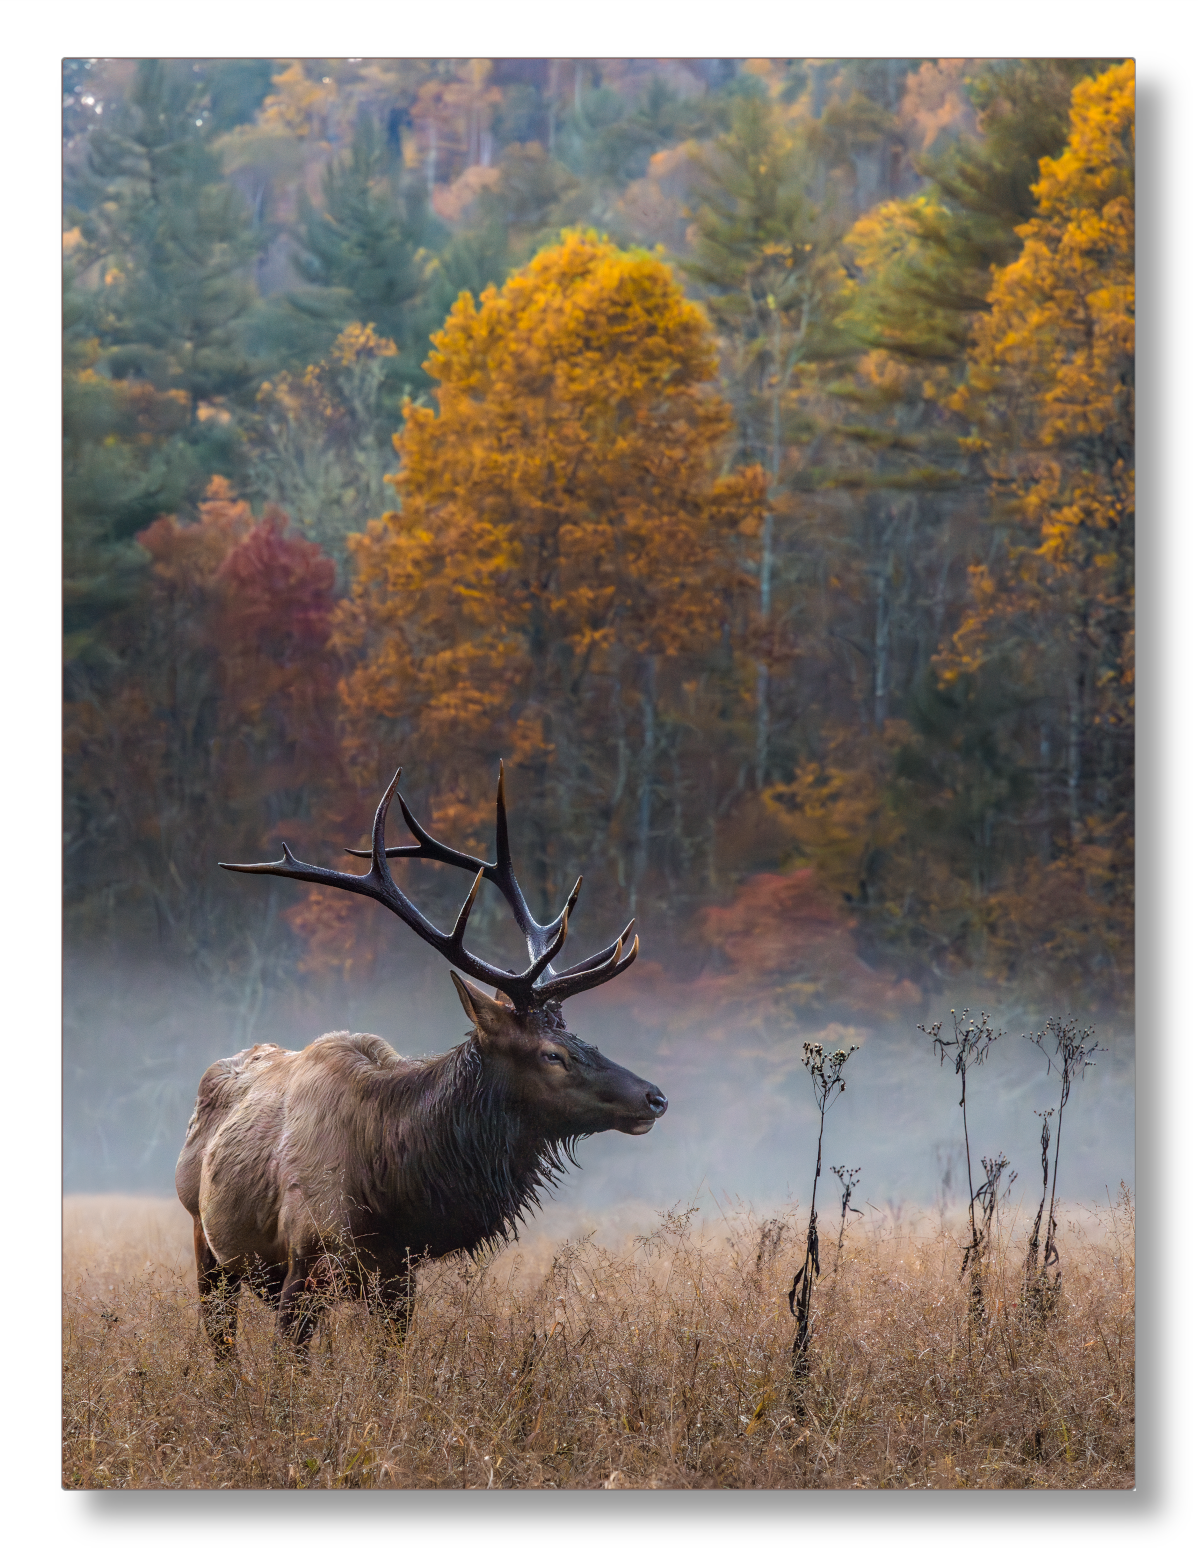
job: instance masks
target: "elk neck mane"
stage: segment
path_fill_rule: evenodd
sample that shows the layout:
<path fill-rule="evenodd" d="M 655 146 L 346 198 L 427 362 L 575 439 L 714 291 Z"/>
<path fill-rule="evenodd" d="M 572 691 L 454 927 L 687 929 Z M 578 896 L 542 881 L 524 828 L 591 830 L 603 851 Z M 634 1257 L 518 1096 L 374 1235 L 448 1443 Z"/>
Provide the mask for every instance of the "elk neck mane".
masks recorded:
<path fill-rule="evenodd" d="M 405 1185 L 440 1217 L 472 1224 L 471 1252 L 496 1248 L 515 1238 L 527 1212 L 541 1206 L 542 1194 L 554 1190 L 570 1165 L 578 1166 L 574 1148 L 587 1133 L 549 1134 L 536 1116 L 511 1103 L 502 1080 L 471 1038 L 443 1055 L 426 1059 L 416 1080 L 422 1095 L 414 1111 L 398 1105 L 387 1131 L 392 1154 L 402 1153 Z M 594 1049 L 562 1029 L 556 1038 L 569 1046 L 576 1060 L 586 1064 Z M 395 1087 L 411 1096 L 414 1074 L 395 1075 Z M 398 1148 L 401 1129 L 405 1146 Z"/>

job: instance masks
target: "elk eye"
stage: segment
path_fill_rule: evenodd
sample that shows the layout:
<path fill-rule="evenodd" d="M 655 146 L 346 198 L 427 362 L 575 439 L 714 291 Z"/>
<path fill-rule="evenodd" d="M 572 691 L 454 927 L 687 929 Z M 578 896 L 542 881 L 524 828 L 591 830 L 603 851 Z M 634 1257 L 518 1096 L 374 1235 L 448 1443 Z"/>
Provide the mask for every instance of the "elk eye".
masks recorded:
<path fill-rule="evenodd" d="M 565 1059 L 560 1053 L 550 1050 L 542 1051 L 542 1057 L 545 1062 L 565 1066 Z"/>

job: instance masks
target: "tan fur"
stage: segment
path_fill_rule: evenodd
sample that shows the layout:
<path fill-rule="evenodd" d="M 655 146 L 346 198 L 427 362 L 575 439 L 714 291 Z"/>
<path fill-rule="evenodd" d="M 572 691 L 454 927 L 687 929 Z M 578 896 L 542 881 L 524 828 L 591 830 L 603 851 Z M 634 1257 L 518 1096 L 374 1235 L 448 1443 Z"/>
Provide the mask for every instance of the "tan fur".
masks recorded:
<path fill-rule="evenodd" d="M 183 1205 L 200 1220 L 206 1242 L 221 1266 L 247 1265 L 252 1257 L 285 1265 L 289 1248 L 345 1247 L 352 1239 L 356 1160 L 344 1147 L 352 1141 L 355 1155 L 367 1158 L 382 1148 L 382 1120 L 377 1104 L 380 1075 L 419 1070 L 422 1065 L 401 1057 L 379 1036 L 334 1031 L 299 1052 L 262 1044 L 214 1063 L 203 1076 L 175 1179 Z"/>
<path fill-rule="evenodd" d="M 300 1296 L 377 1291 L 405 1316 L 413 1261 L 505 1239 L 563 1167 L 574 1137 L 615 1128 L 634 1135 L 648 1131 L 667 1103 L 656 1087 L 612 1062 L 567 1031 L 556 1008 L 519 1013 L 454 978 L 475 1027 L 464 1044 L 441 1056 L 406 1059 L 377 1035 L 332 1032 L 298 1052 L 263 1043 L 212 1064 L 203 1077 L 176 1171 L 179 1199 L 193 1216 L 200 1292 L 208 1329 L 220 1353 L 232 1346 L 238 1288 L 243 1279 L 279 1303 L 280 1325 L 310 1336 L 310 1319 L 296 1315 Z"/>

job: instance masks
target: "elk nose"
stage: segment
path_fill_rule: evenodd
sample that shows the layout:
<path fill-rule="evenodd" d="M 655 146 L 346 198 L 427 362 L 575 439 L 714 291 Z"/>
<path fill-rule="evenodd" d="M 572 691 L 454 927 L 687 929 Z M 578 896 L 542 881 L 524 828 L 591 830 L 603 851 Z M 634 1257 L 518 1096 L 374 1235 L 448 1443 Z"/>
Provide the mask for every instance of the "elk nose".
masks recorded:
<path fill-rule="evenodd" d="M 658 1089 L 651 1089 L 646 1092 L 646 1100 L 650 1109 L 655 1117 L 659 1117 L 665 1113 L 668 1103 L 666 1097 Z"/>

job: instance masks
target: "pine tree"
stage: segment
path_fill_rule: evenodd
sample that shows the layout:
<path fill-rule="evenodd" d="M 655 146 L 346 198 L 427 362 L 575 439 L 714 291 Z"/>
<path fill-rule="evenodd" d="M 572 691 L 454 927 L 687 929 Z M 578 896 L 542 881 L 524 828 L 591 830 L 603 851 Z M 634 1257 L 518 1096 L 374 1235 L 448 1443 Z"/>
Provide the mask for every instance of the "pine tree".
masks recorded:
<path fill-rule="evenodd" d="M 756 669 L 756 786 L 762 789 L 771 771 L 771 661 L 784 655 L 774 625 L 777 516 L 792 517 L 786 498 L 787 476 L 797 448 L 794 407 L 796 379 L 803 366 L 833 359 L 845 349 L 836 329 L 841 272 L 832 246 L 836 233 L 811 199 L 812 165 L 802 136 L 773 103 L 756 95 L 741 99 L 733 108 L 731 126 L 705 161 L 702 200 L 695 213 L 694 257 L 683 266 L 696 282 L 718 329 L 731 400 L 737 417 L 741 460 L 764 465 L 770 479 L 769 499 L 756 566 L 761 650 Z"/>
<path fill-rule="evenodd" d="M 202 425 L 201 405 L 246 391 L 256 376 L 239 339 L 238 326 L 256 295 L 248 269 L 259 245 L 241 198 L 223 179 L 202 124 L 206 85 L 181 66 L 151 59 L 140 63 L 131 92 L 91 134 L 79 226 L 82 238 L 76 272 L 90 276 L 88 323 L 102 346 L 97 368 L 113 379 L 134 379 L 187 394 L 191 426 Z"/>
<path fill-rule="evenodd" d="M 860 278 L 850 321 L 861 342 L 918 362 L 960 363 L 968 343 L 973 320 L 987 310 L 991 271 L 1010 262 L 1019 251 L 1018 227 L 1035 213 L 1033 189 L 1042 158 L 1060 155 L 1069 133 L 1070 95 L 1075 83 L 1102 68 L 1097 60 L 991 60 L 968 79 L 966 89 L 979 115 L 979 137 L 962 137 L 918 163 L 930 187 L 906 199 L 883 203 L 860 220 L 849 240 Z"/>
<path fill-rule="evenodd" d="M 306 350 L 296 346 L 306 363 L 325 358 L 335 337 L 351 323 L 373 326 L 379 335 L 393 341 L 399 351 L 389 375 L 390 396 L 397 412 L 400 393 L 428 386 L 421 368 L 434 322 L 426 297 L 432 248 L 445 239 L 445 233 L 430 212 L 423 180 L 396 175 L 388 148 L 372 116 L 359 116 L 348 158 L 329 165 L 324 176 L 320 209 L 301 194 L 295 267 L 307 285 L 285 297 L 283 304 L 307 323 Z"/>
<path fill-rule="evenodd" d="M 254 371 L 241 347 L 237 330 L 255 294 L 247 270 L 258 243 L 237 192 L 224 184 L 209 143 L 210 82 L 184 65 L 148 60 L 139 63 L 128 95 L 111 99 L 68 166 L 64 374 L 64 532 L 66 653 L 70 696 L 96 696 L 120 665 L 112 623 L 139 595 L 146 562 L 133 536 L 162 511 L 193 509 L 212 473 L 235 469 L 241 451 L 232 407 L 253 381 Z"/>

